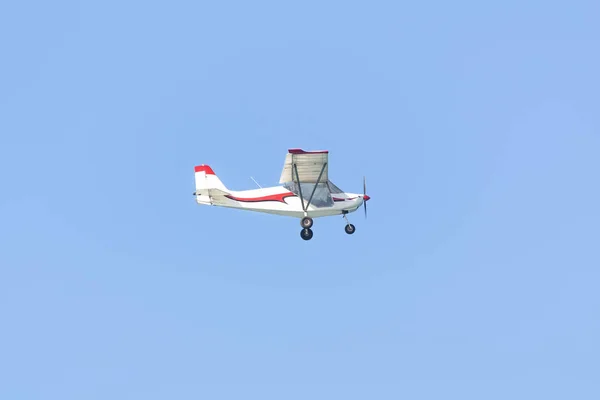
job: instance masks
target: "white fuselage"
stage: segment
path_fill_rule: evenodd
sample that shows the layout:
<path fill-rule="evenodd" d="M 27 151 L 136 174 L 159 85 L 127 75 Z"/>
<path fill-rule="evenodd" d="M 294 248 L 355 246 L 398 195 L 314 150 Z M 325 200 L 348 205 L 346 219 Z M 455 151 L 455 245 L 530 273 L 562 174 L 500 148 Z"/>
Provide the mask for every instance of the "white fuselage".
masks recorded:
<path fill-rule="evenodd" d="M 272 187 L 241 191 L 229 191 L 224 195 L 221 193 L 213 195 L 197 195 L 196 200 L 198 204 L 211 205 L 241 209 L 272 214 L 302 218 L 306 216 L 313 218 L 344 214 L 346 212 L 355 212 L 364 202 L 363 195 L 348 193 L 338 193 L 332 194 L 333 206 L 317 207 L 311 204 L 307 209 L 306 214 L 303 209 L 300 197 L 290 191 L 283 186 Z M 307 203 L 311 193 L 303 193 L 305 204 Z"/>

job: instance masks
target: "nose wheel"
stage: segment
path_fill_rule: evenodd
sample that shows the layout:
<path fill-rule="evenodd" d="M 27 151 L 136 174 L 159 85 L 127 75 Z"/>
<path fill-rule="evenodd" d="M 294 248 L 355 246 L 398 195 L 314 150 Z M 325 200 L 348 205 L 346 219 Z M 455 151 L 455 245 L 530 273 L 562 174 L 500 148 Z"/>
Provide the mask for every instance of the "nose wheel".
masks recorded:
<path fill-rule="evenodd" d="M 346 215 L 347 213 L 348 212 L 343 212 L 343 217 L 345 220 L 347 224 L 345 227 L 345 232 L 350 235 L 354 233 L 356 229 L 354 225 L 350 223 Z"/>

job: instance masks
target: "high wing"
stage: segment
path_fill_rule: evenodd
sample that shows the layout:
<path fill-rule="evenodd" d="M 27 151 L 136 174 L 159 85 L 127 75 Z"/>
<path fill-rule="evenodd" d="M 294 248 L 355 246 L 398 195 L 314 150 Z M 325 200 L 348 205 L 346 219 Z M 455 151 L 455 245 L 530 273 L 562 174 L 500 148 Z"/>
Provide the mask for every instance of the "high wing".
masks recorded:
<path fill-rule="evenodd" d="M 286 157 L 283 170 L 280 178 L 280 182 L 295 194 L 299 196 L 302 202 L 303 209 L 306 213 L 310 205 L 317 207 L 328 207 L 333 206 L 334 202 L 331 196 L 328 184 L 328 151 L 306 151 L 299 149 L 289 149 Z"/>
<path fill-rule="evenodd" d="M 279 183 L 281 184 L 291 182 L 311 183 L 324 182 L 328 182 L 328 151 L 306 151 L 299 149 L 289 149 L 286 157 Z M 294 163 L 296 166 L 296 171 L 293 167 Z"/>

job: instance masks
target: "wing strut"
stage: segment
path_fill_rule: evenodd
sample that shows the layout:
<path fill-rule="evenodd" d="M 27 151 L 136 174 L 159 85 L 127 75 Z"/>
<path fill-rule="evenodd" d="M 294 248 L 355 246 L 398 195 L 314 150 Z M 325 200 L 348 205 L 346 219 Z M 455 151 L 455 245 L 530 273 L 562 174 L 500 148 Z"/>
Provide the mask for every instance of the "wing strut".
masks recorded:
<path fill-rule="evenodd" d="M 295 172 L 298 185 L 299 195 L 300 193 L 301 202 L 303 210 L 304 211 L 306 212 L 307 207 L 305 207 L 302 191 L 298 173 L 297 167 L 296 163 L 293 164 L 294 172 Z"/>
<path fill-rule="evenodd" d="M 307 204 L 305 206 L 301 187 L 301 183 L 300 181 L 296 163 L 293 164 L 294 172 L 295 172 L 298 185 L 298 188 L 302 204 L 303 210 L 305 212 L 306 212 L 311 203 L 313 197 L 316 190 L 317 186 L 320 182 L 322 176 L 328 163 L 324 163 L 313 189 Z"/>
<path fill-rule="evenodd" d="M 317 187 L 320 182 L 322 176 L 324 171 L 327 166 L 327 163 L 324 163 L 318 178 L 315 184 L 307 205 L 306 208 L 307 209 L 311 202 Z"/>

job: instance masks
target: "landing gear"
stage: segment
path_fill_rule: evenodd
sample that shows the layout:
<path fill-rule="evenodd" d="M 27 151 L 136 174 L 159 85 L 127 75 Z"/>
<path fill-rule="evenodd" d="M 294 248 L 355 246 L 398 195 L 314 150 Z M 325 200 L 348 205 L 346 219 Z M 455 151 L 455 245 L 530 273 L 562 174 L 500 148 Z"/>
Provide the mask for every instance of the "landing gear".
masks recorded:
<path fill-rule="evenodd" d="M 309 217 L 303 217 L 301 221 L 301 226 L 304 228 L 311 228 L 313 225 L 313 219 Z"/>
<path fill-rule="evenodd" d="M 348 234 L 353 234 L 355 231 L 355 226 L 351 224 L 347 224 L 345 227 L 345 232 Z"/>
<path fill-rule="evenodd" d="M 313 231 L 310 229 L 313 225 L 313 219 L 310 217 L 306 216 L 304 217 L 303 217 L 300 224 L 305 229 L 302 229 L 301 234 L 302 239 L 307 240 L 305 241 L 310 240 L 313 236 Z"/>
<path fill-rule="evenodd" d="M 313 236 L 313 231 L 309 228 L 304 228 L 301 232 L 301 234 L 300 234 L 302 238 L 303 239 L 307 241 L 311 239 Z"/>
<path fill-rule="evenodd" d="M 354 225 L 349 222 L 347 217 L 346 216 L 348 213 L 348 211 L 343 211 L 342 214 L 347 224 L 345 227 L 345 232 L 350 235 L 354 233 L 355 231 L 356 230 Z"/>

